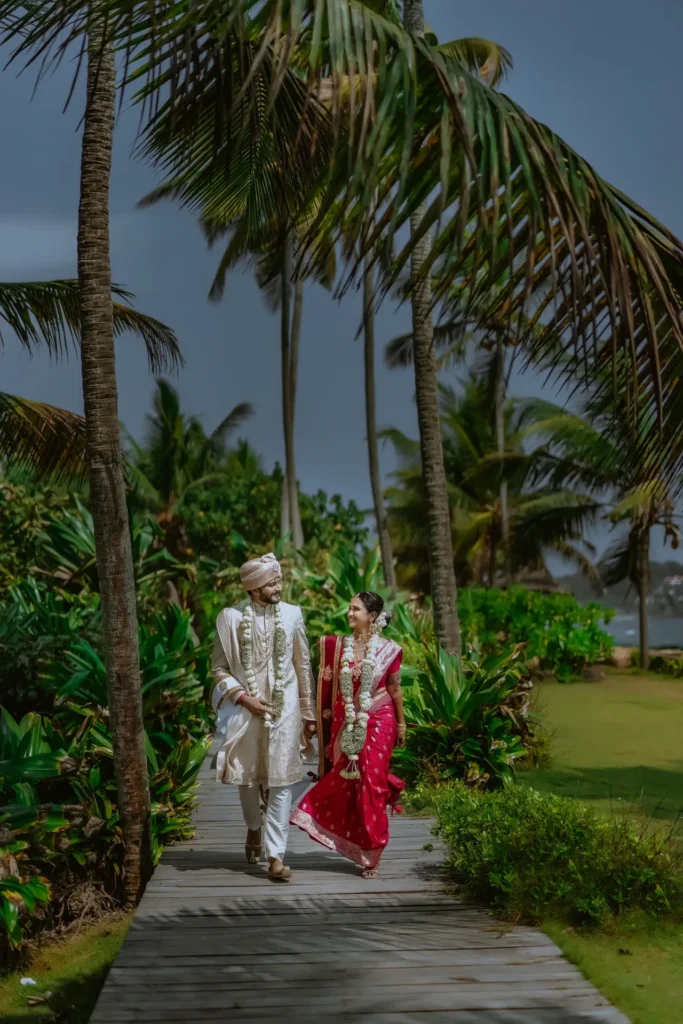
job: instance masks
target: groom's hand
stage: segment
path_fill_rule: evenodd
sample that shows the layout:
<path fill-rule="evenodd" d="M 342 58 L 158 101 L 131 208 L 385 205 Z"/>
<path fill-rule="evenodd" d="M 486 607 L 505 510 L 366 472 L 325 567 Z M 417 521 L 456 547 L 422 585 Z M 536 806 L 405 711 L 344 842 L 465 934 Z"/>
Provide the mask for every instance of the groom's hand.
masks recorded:
<path fill-rule="evenodd" d="M 314 721 L 306 721 L 304 731 L 306 738 L 310 739 L 315 736 L 317 731 L 316 724 Z"/>
<path fill-rule="evenodd" d="M 252 714 L 263 719 L 266 713 L 270 711 L 270 707 L 259 698 L 255 698 L 248 694 L 244 694 L 239 700 L 238 703 Z"/>

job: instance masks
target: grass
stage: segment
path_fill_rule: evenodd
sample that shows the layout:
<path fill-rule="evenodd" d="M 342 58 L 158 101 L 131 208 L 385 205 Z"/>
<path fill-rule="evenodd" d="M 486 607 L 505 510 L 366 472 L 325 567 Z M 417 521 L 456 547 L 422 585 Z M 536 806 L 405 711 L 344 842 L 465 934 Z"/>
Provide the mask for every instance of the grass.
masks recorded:
<path fill-rule="evenodd" d="M 630 928 L 626 924 L 615 934 L 574 933 L 557 924 L 545 924 L 545 930 L 564 952 L 597 987 L 636 1024 L 680 1024 L 682 1015 L 683 987 L 683 926 L 657 924 L 656 929 L 639 923 Z"/>
<path fill-rule="evenodd" d="M 634 670 L 610 673 L 601 683 L 542 684 L 538 703 L 553 734 L 553 764 L 547 769 L 528 770 L 520 776 L 520 783 L 545 791 L 589 801 L 607 813 L 619 813 L 622 809 L 652 819 L 663 827 L 674 827 L 683 809 L 683 764 L 681 738 L 683 727 L 683 682 Z M 683 1017 L 683 925 L 624 920 L 614 933 L 577 932 L 558 924 L 543 924 L 550 935 L 590 980 L 636 1024 L 679 1024 Z"/>
<path fill-rule="evenodd" d="M 683 681 L 633 670 L 611 671 L 601 683 L 542 683 L 538 691 L 538 707 L 552 732 L 553 763 L 546 769 L 531 769 L 519 774 L 520 782 L 542 791 L 580 799 L 613 813 L 624 810 L 656 820 L 666 827 L 675 822 L 683 811 Z"/>
<path fill-rule="evenodd" d="M 4 1024 L 21 1024 L 32 1021 L 59 1022 L 66 1024 L 87 1024 L 108 971 L 122 943 L 131 922 L 132 915 L 119 914 L 83 929 L 80 934 L 45 942 L 22 971 L 0 978 L 0 1021 Z M 21 977 L 30 977 L 37 982 L 37 986 L 21 986 Z M 47 1000 L 38 1006 L 30 1006 L 27 1000 L 38 997 Z"/>

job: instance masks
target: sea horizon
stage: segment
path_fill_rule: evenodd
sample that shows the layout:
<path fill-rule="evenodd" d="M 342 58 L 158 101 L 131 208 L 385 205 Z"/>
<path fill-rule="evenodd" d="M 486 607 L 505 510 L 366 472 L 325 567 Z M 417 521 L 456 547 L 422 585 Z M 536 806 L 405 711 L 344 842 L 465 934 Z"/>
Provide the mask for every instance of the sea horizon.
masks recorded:
<path fill-rule="evenodd" d="M 651 615 L 649 619 L 649 639 L 651 648 L 683 647 L 683 618 Z M 633 647 L 638 646 L 638 613 L 617 613 L 610 623 L 605 626 L 606 631 L 613 636 L 617 645 Z"/>

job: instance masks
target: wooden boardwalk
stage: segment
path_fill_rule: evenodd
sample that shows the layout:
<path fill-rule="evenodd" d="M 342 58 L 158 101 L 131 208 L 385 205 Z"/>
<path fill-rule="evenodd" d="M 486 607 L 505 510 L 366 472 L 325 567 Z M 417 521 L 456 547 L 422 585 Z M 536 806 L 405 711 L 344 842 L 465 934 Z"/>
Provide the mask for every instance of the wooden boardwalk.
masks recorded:
<path fill-rule="evenodd" d="M 207 760 L 203 771 L 195 840 L 167 850 L 145 894 L 127 938 L 105 984 L 90 1024 L 209 1022 L 341 1021 L 399 1024 L 629 1024 L 626 1017 L 608 1004 L 541 931 L 503 927 L 483 911 L 444 895 L 438 870 L 439 854 L 422 850 L 430 838 L 428 821 L 393 818 L 392 839 L 382 863 L 381 880 L 363 881 L 354 866 L 319 847 L 297 829 L 291 831 L 288 860 L 295 873 L 290 885 L 269 884 L 262 867 L 248 868 L 243 853 L 245 832 L 235 788 L 214 784 Z"/>

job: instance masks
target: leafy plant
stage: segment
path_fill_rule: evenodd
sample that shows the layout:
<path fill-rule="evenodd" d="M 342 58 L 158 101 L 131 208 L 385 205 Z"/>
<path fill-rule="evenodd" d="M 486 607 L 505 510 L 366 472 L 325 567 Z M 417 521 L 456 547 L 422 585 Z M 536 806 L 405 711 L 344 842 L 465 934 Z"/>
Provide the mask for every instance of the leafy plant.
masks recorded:
<path fill-rule="evenodd" d="M 390 593 L 383 585 L 380 552 L 376 549 L 365 548 L 359 556 L 355 549 L 341 544 L 331 557 L 324 573 L 316 573 L 306 566 L 292 568 L 293 590 L 307 614 L 307 620 L 310 632 L 316 637 L 331 633 L 345 633 L 348 629 L 347 611 L 350 601 L 357 594 L 364 591 L 373 591 L 388 599 Z"/>
<path fill-rule="evenodd" d="M 539 920 L 558 917 L 574 924 L 607 925 L 611 919 L 627 911 L 642 911 L 655 916 L 668 916 L 683 910 L 683 879 L 680 849 L 668 836 L 650 834 L 646 826 L 638 828 L 626 818 L 602 817 L 593 808 L 567 798 L 543 795 L 529 788 L 512 786 L 495 793 L 479 793 L 458 784 L 443 788 L 434 795 L 437 817 L 436 831 L 448 848 L 447 866 L 453 880 L 476 900 L 485 903 L 510 920 Z"/>
<path fill-rule="evenodd" d="M 459 608 L 463 632 L 467 642 L 479 644 L 485 653 L 493 653 L 521 643 L 525 644 L 525 659 L 538 658 L 541 667 L 554 671 L 561 680 L 581 671 L 585 665 L 609 659 L 615 642 L 601 627 L 610 621 L 615 613 L 595 603 L 583 605 L 569 595 L 538 592 L 521 587 L 505 588 L 468 588 L 460 593 Z"/>
<path fill-rule="evenodd" d="M 59 662 L 72 645 L 74 637 L 96 638 L 99 632 L 100 618 L 99 597 L 84 589 L 73 593 L 49 587 L 43 578 L 30 576 L 10 590 L 0 608 L 0 687 L 4 703 L 20 714 L 30 711 L 46 714 L 52 709 L 54 690 L 45 675 L 50 665 Z"/>
<path fill-rule="evenodd" d="M 482 658 L 477 650 L 469 650 L 467 657 L 451 656 L 440 649 L 426 654 L 426 668 L 415 672 L 412 688 L 407 688 L 404 699 L 407 727 L 407 746 L 395 754 L 400 769 L 411 779 L 428 778 L 435 782 L 462 779 L 472 786 L 494 786 L 511 782 L 514 775 L 514 762 L 525 755 L 525 742 L 532 735 L 527 719 L 529 706 L 528 693 L 532 685 L 520 659 L 521 647 L 499 658 Z"/>

